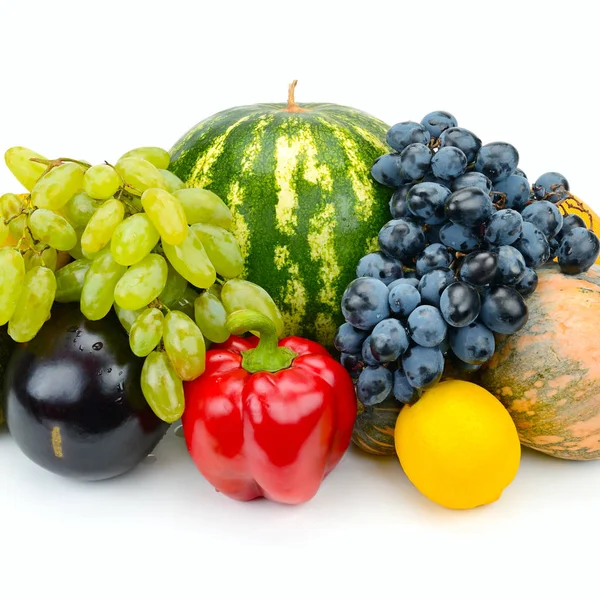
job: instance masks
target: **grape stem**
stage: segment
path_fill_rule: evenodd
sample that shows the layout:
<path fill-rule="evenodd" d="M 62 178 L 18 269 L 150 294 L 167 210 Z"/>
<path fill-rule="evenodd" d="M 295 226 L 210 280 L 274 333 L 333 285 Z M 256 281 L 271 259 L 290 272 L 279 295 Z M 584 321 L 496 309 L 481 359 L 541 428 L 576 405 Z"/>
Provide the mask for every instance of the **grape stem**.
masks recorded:
<path fill-rule="evenodd" d="M 68 162 L 74 163 L 84 167 L 87 169 L 93 166 L 85 161 L 63 157 L 57 159 L 51 160 L 35 158 L 29 158 L 30 161 L 46 165 L 47 169 L 42 176 L 46 174 L 51 170 L 56 167 Z"/>
<path fill-rule="evenodd" d="M 260 335 L 260 340 L 257 347 L 246 351 L 242 352 L 242 368 L 251 373 L 264 371 L 273 373 L 290 367 L 297 354 L 288 348 L 279 346 L 275 326 L 269 318 L 258 312 L 246 309 L 231 313 L 226 320 L 226 326 L 231 334 L 240 335 L 250 331 L 257 331 Z"/>

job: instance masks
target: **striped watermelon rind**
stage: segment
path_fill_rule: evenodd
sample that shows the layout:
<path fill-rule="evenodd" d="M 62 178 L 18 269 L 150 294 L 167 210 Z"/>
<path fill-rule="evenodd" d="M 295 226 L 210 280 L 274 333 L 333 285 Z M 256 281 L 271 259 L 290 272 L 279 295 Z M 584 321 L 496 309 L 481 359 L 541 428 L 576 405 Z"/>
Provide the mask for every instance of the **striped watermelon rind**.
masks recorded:
<path fill-rule="evenodd" d="M 281 309 L 288 334 L 306 336 L 331 348 L 336 329 L 342 321 L 340 302 L 344 289 L 355 277 L 356 266 L 361 256 L 377 248 L 377 233 L 388 219 L 391 190 L 372 181 L 370 171 L 375 158 L 389 151 L 385 141 L 388 125 L 361 111 L 340 104 L 297 104 L 292 112 L 286 104 L 260 104 L 229 109 L 202 121 L 182 137 L 171 150 L 172 160 L 170 169 L 188 185 L 210 189 L 227 202 L 234 215 L 234 231 L 245 258 L 244 277 L 266 289 Z"/>

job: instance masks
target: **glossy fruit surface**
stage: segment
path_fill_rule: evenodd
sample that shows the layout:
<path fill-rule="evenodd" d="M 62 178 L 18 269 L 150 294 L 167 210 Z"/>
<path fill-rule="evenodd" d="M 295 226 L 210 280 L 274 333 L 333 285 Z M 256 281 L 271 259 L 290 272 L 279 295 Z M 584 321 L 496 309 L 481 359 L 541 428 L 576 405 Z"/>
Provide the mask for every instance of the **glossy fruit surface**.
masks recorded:
<path fill-rule="evenodd" d="M 76 305 L 54 305 L 52 319 L 45 324 L 32 342 L 17 347 L 9 363 L 6 374 L 6 419 L 12 436 L 23 452 L 37 464 L 54 473 L 84 480 L 100 480 L 120 475 L 133 468 L 149 454 L 169 427 L 154 415 L 143 396 L 139 382 L 143 361 L 135 357 L 130 350 L 126 335 L 113 312 L 100 321 L 86 321 Z"/>

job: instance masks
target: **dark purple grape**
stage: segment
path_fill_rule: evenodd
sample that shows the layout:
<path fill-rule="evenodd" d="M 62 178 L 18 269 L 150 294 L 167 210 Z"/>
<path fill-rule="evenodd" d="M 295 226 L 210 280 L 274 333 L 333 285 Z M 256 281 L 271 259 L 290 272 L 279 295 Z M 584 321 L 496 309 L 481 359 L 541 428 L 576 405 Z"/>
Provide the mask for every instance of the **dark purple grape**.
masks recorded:
<path fill-rule="evenodd" d="M 387 285 L 393 281 L 403 277 L 403 266 L 399 261 L 380 252 L 375 252 L 367 255 L 361 258 L 358 264 L 356 272 L 356 277 L 370 277 L 381 280 Z"/>
<path fill-rule="evenodd" d="M 434 306 L 439 308 L 440 304 L 440 298 L 442 293 L 451 283 L 455 281 L 455 276 L 452 270 L 445 268 L 435 268 L 427 273 L 420 279 L 418 289 L 421 295 L 421 299 L 422 303 Z"/>
<path fill-rule="evenodd" d="M 443 225 L 430 225 L 425 228 L 425 235 L 427 243 L 432 244 L 441 243 L 439 235 L 440 230 Z"/>
<path fill-rule="evenodd" d="M 480 235 L 475 229 L 449 222 L 443 225 L 439 233 L 441 243 L 456 251 L 466 253 L 480 248 Z"/>
<path fill-rule="evenodd" d="M 538 284 L 538 276 L 536 272 L 533 268 L 528 267 L 525 269 L 525 273 L 522 279 L 516 284 L 515 289 L 520 293 L 523 298 L 530 296 L 535 290 Z"/>
<path fill-rule="evenodd" d="M 475 169 L 485 175 L 494 183 L 505 180 L 514 173 L 517 167 L 519 159 L 519 155 L 516 149 L 510 144 L 503 142 L 493 142 L 482 146 L 478 153 Z"/>
<path fill-rule="evenodd" d="M 459 281 L 451 284 L 445 289 L 441 296 L 440 303 L 440 308 L 442 315 L 447 323 L 454 327 L 464 327 L 475 321 L 479 315 L 481 307 L 481 301 L 480 296 L 477 290 L 469 284 Z"/>
<path fill-rule="evenodd" d="M 413 184 L 409 183 L 401 186 L 393 193 L 389 204 L 392 217 L 395 218 L 410 217 L 411 215 L 406 202 L 407 195 Z"/>
<path fill-rule="evenodd" d="M 409 340 L 406 331 L 400 322 L 392 317 L 384 320 L 377 324 L 370 336 L 370 347 L 372 355 L 379 363 L 388 363 L 397 360 L 409 348 Z"/>
<path fill-rule="evenodd" d="M 410 285 L 416 288 L 420 280 L 415 277 L 411 277 L 407 277 L 396 280 L 388 284 L 388 288 L 391 292 L 397 285 L 403 284 Z"/>
<path fill-rule="evenodd" d="M 342 353 L 340 357 L 340 363 L 348 372 L 353 379 L 358 378 L 364 367 L 364 363 L 362 357 L 362 353 L 354 354 Z"/>
<path fill-rule="evenodd" d="M 402 367 L 410 385 L 417 389 L 425 389 L 435 386 L 440 380 L 444 370 L 444 356 L 439 348 L 426 348 L 417 345 L 409 349 L 405 354 L 402 360 Z"/>
<path fill-rule="evenodd" d="M 522 210 L 529 201 L 530 197 L 530 186 L 527 178 L 514 174 L 504 180 L 496 183 L 493 187 L 494 192 L 499 192 L 505 196 L 505 208 L 514 209 L 518 211 Z"/>
<path fill-rule="evenodd" d="M 431 168 L 434 176 L 443 180 L 450 180 L 460 176 L 465 172 L 468 164 L 467 158 L 463 151 L 453 146 L 441 147 L 431 160 Z"/>
<path fill-rule="evenodd" d="M 563 223 L 563 217 L 557 206 L 547 201 L 538 201 L 530 204 L 523 209 L 521 213 L 523 220 L 531 223 L 545 235 L 548 240 L 553 237 L 561 230 Z"/>
<path fill-rule="evenodd" d="M 362 345 L 367 336 L 367 332 L 356 329 L 348 323 L 343 323 L 337 331 L 334 341 L 334 345 L 337 350 L 343 353 L 350 354 L 356 354 L 361 353 Z"/>
<path fill-rule="evenodd" d="M 427 128 L 432 139 L 437 140 L 444 131 L 457 126 L 457 121 L 455 117 L 449 113 L 444 111 L 435 111 L 428 114 L 422 119 L 421 124 Z"/>
<path fill-rule="evenodd" d="M 365 406 L 369 406 L 381 403 L 389 397 L 392 391 L 393 381 L 392 373 L 386 368 L 382 366 L 368 366 L 363 370 L 358 379 L 357 386 L 357 394 L 358 398 Z"/>
<path fill-rule="evenodd" d="M 549 260 L 552 261 L 558 256 L 558 252 L 560 247 L 560 241 L 555 238 L 552 238 L 548 241 L 550 249 L 550 255 Z"/>
<path fill-rule="evenodd" d="M 365 365 L 372 366 L 378 366 L 381 362 L 373 355 L 370 344 L 371 336 L 368 336 L 363 343 L 361 351 L 362 360 Z"/>
<path fill-rule="evenodd" d="M 388 300 L 389 291 L 386 285 L 379 279 L 363 277 L 352 281 L 344 292 L 341 304 L 345 320 L 353 326 L 362 330 L 370 330 L 379 322 L 389 316 L 390 312 Z"/>
<path fill-rule="evenodd" d="M 518 168 L 517 168 L 514 173 L 514 175 L 517 175 L 522 177 L 528 180 L 528 178 L 524 171 L 522 169 Z"/>
<path fill-rule="evenodd" d="M 462 361 L 468 364 L 483 364 L 489 360 L 493 355 L 495 350 L 495 339 L 491 330 L 481 323 L 475 322 L 465 327 L 458 328 L 450 330 L 450 346 L 455 355 Z"/>
<path fill-rule="evenodd" d="M 537 267 L 547 262 L 550 256 L 550 249 L 548 241 L 545 235 L 530 222 L 524 221 L 523 226 L 523 230 L 520 238 L 513 245 L 523 256 L 528 267 Z"/>
<path fill-rule="evenodd" d="M 418 391 L 410 385 L 409 381 L 404 372 L 400 369 L 393 372 L 393 383 L 392 394 L 397 401 L 403 404 L 409 404 L 417 400 L 419 397 Z"/>
<path fill-rule="evenodd" d="M 469 187 L 475 187 L 481 189 L 489 195 L 492 190 L 492 184 L 491 180 L 481 173 L 473 171 L 464 174 L 454 180 L 451 187 L 452 191 L 455 191 Z"/>
<path fill-rule="evenodd" d="M 491 216 L 486 225 L 484 238 L 490 244 L 497 246 L 511 245 L 518 240 L 522 233 L 523 219 L 521 215 L 516 210 L 510 209 L 505 209 L 498 211 Z"/>
<path fill-rule="evenodd" d="M 418 256 L 416 262 L 416 271 L 421 278 L 426 273 L 438 267 L 450 267 L 454 260 L 454 255 L 444 244 L 436 243 L 425 248 Z"/>
<path fill-rule="evenodd" d="M 563 217 L 563 225 L 560 231 L 556 237 L 559 241 L 565 235 L 575 228 L 587 228 L 585 221 L 578 215 L 573 214 L 569 214 Z"/>
<path fill-rule="evenodd" d="M 473 163 L 476 159 L 482 144 L 481 140 L 477 136 L 467 129 L 459 127 L 455 127 L 446 130 L 440 137 L 440 145 L 443 147 L 455 147 L 461 150 L 465 155 L 469 164 Z"/>
<path fill-rule="evenodd" d="M 426 145 L 419 143 L 408 145 L 401 153 L 400 158 L 401 169 L 405 179 L 412 181 L 422 179 L 429 170 L 433 154 L 430 148 Z"/>
<path fill-rule="evenodd" d="M 464 188 L 452 193 L 446 201 L 446 215 L 451 222 L 469 227 L 474 227 L 482 224 L 493 214 L 493 206 L 490 196 L 485 192 L 479 188 L 473 187 Z"/>
<path fill-rule="evenodd" d="M 441 224 L 446 221 L 445 210 L 445 202 L 452 192 L 446 187 L 438 184 L 425 182 L 414 185 L 410 190 L 407 196 L 407 202 L 408 208 L 414 217 L 426 224 L 432 225 Z"/>
<path fill-rule="evenodd" d="M 590 267 L 594 264 L 600 252 L 600 242 L 596 234 L 592 231 L 585 228 L 578 228 L 576 227 L 567 233 L 562 240 L 558 252 L 558 261 L 562 272 L 569 274 L 577 274 L 588 271 Z"/>
<path fill-rule="evenodd" d="M 521 281 L 525 274 L 527 269 L 525 261 L 521 253 L 515 247 L 508 246 L 501 246 L 497 248 L 497 269 L 495 283 L 508 286 L 515 286 Z"/>
<path fill-rule="evenodd" d="M 415 143 L 419 143 L 427 145 L 430 141 L 430 136 L 429 132 L 422 124 L 410 121 L 394 124 L 387 133 L 386 139 L 389 146 L 399 152 L 411 144 Z"/>
<path fill-rule="evenodd" d="M 402 261 L 409 261 L 415 257 L 425 248 L 426 244 L 425 236 L 421 227 L 411 220 L 407 219 L 396 219 L 390 221 L 380 230 L 378 238 L 381 250 L 387 255 L 398 259 Z"/>
<path fill-rule="evenodd" d="M 483 323 L 491 330 L 497 333 L 506 334 L 512 334 L 517 332 L 524 326 L 528 319 L 528 309 L 522 297 L 515 289 L 504 286 L 499 286 L 490 290 L 483 300 L 480 316 Z"/>
<path fill-rule="evenodd" d="M 536 198 L 556 203 L 569 197 L 569 182 L 562 174 L 555 172 L 548 172 L 539 177 L 534 184 L 532 189 Z"/>
<path fill-rule="evenodd" d="M 421 297 L 417 288 L 408 284 L 400 284 L 391 289 L 389 296 L 389 303 L 392 313 L 400 318 L 407 318 L 413 310 L 421 303 Z"/>
<path fill-rule="evenodd" d="M 387 154 L 377 158 L 371 170 L 372 177 L 380 184 L 393 188 L 397 188 L 406 183 L 405 177 L 402 173 L 401 167 L 400 154 L 394 153 Z"/>
<path fill-rule="evenodd" d="M 498 257 L 495 251 L 476 251 L 465 256 L 461 264 L 459 272 L 459 278 L 463 281 L 477 287 L 485 286 L 493 282 L 496 276 Z"/>
<path fill-rule="evenodd" d="M 433 306 L 427 305 L 418 306 L 408 317 L 408 330 L 414 342 L 424 347 L 435 347 L 441 345 L 447 334 L 447 325 L 439 309 Z"/>

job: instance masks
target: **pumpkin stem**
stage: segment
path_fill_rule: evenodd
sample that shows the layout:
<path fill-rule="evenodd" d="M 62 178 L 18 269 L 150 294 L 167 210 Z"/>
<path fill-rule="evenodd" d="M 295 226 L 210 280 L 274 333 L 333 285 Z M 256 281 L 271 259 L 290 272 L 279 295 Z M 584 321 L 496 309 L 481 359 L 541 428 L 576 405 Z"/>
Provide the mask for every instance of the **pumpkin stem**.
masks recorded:
<path fill-rule="evenodd" d="M 288 112 L 307 112 L 306 110 L 298 105 L 295 100 L 295 89 L 299 80 L 295 80 L 288 86 L 288 101 L 287 105 L 284 110 Z"/>

